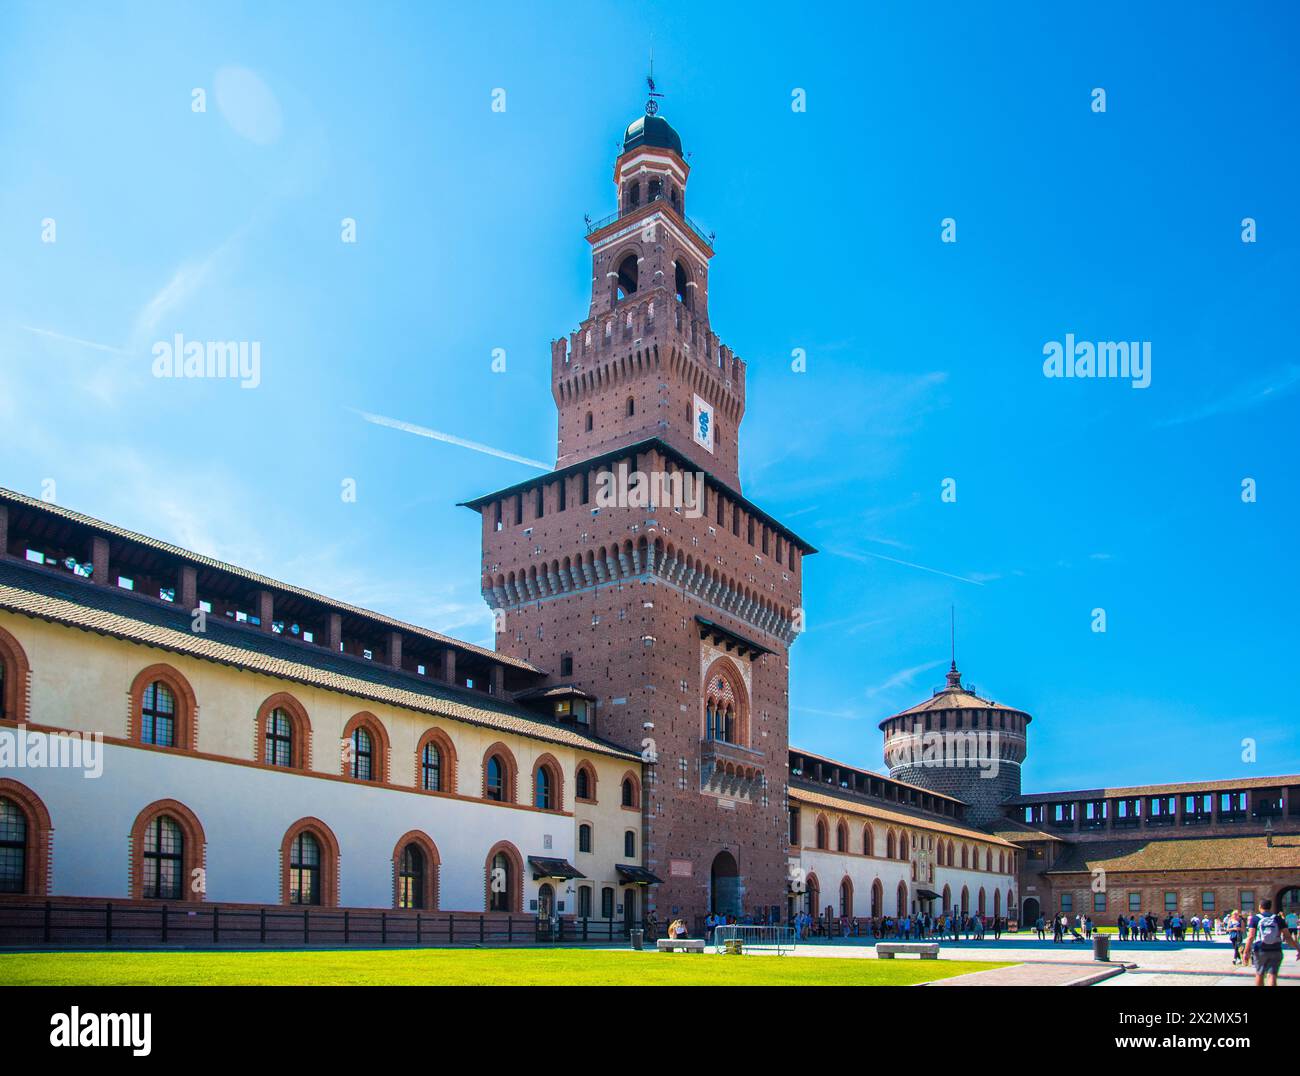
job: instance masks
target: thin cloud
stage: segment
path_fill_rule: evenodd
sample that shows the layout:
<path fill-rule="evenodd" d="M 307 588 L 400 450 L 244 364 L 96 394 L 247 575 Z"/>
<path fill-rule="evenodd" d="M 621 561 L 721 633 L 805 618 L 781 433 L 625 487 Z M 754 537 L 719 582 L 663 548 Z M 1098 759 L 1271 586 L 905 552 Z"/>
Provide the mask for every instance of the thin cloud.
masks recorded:
<path fill-rule="evenodd" d="M 1186 424 L 1225 414 L 1242 411 L 1267 403 L 1292 391 L 1300 384 L 1300 366 L 1290 365 L 1266 378 L 1229 393 L 1190 412 L 1156 423 L 1158 429 Z"/>
<path fill-rule="evenodd" d="M 71 336 L 51 330 L 25 325 L 17 326 L 27 332 L 83 347 L 120 355 L 128 355 L 132 352 L 122 348 L 83 339 Z"/>
<path fill-rule="evenodd" d="M 467 440 L 454 435 L 420 426 L 399 420 L 366 412 L 356 412 L 367 422 L 455 445 L 502 459 L 523 464 L 544 471 L 551 471 L 549 464 L 511 453 L 480 443 Z"/>
<path fill-rule="evenodd" d="M 829 549 L 827 553 L 847 559 L 863 562 L 865 558 L 877 559 L 937 575 L 977 586 L 984 586 L 985 582 L 979 579 L 961 576 L 946 571 L 868 551 L 856 551 Z"/>
<path fill-rule="evenodd" d="M 881 683 L 866 690 L 866 697 L 870 698 L 911 685 L 918 676 L 939 667 L 945 663 L 941 660 L 936 660 L 901 670 L 893 674 Z"/>

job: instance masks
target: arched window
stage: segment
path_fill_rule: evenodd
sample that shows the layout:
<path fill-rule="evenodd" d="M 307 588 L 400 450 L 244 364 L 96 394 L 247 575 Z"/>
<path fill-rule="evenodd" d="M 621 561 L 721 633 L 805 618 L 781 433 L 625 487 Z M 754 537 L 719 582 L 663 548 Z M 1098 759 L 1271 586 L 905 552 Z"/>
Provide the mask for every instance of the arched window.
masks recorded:
<path fill-rule="evenodd" d="M 590 802 L 596 802 L 596 776 L 590 764 L 584 761 L 579 763 L 575 777 L 575 797 L 580 800 Z"/>
<path fill-rule="evenodd" d="M 516 768 L 513 755 L 503 743 L 496 743 L 485 752 L 483 766 L 483 798 L 498 802 L 516 802 Z"/>
<path fill-rule="evenodd" d="M 394 885 L 394 908 L 415 910 L 435 910 L 438 906 L 437 897 L 439 854 L 432 840 L 422 831 L 412 830 L 398 840 L 393 853 Z"/>
<path fill-rule="evenodd" d="M 689 308 L 691 304 L 691 289 L 689 285 L 689 277 L 686 269 L 682 262 L 679 260 L 674 262 L 674 274 L 675 298 Z"/>
<path fill-rule="evenodd" d="M 522 900 L 522 861 L 517 850 L 508 842 L 500 842 L 489 851 L 486 863 L 486 909 L 491 912 L 520 913 Z"/>
<path fill-rule="evenodd" d="M 554 796 L 553 779 L 548 768 L 540 765 L 535 772 L 535 787 L 534 806 L 546 810 L 551 810 L 554 806 Z"/>
<path fill-rule="evenodd" d="M 545 810 L 559 810 L 563 808 L 562 771 L 558 762 L 552 755 L 546 754 L 537 760 L 534 771 L 534 807 Z"/>
<path fill-rule="evenodd" d="M 130 895 L 145 899 L 176 901 L 199 901 L 203 899 L 202 869 L 205 856 L 205 838 L 198 820 L 188 808 L 174 800 L 162 800 L 148 806 L 138 815 L 131 831 L 132 854 Z"/>
<path fill-rule="evenodd" d="M 637 254 L 629 253 L 620 262 L 617 269 L 616 298 L 621 300 L 637 292 L 639 272 Z"/>
<path fill-rule="evenodd" d="M 853 914 L 853 891 L 851 879 L 846 876 L 842 881 L 840 887 L 840 903 L 839 914 L 843 917 L 851 917 Z"/>
<path fill-rule="evenodd" d="M 289 715 L 283 708 L 277 707 L 267 716 L 264 750 L 264 761 L 268 764 L 283 767 L 290 767 L 293 756 L 293 730 Z"/>
<path fill-rule="evenodd" d="M 634 831 L 630 830 L 625 832 L 624 845 L 624 857 L 633 859 L 636 855 L 636 835 Z"/>
<path fill-rule="evenodd" d="M 429 742 L 424 745 L 421 757 L 421 787 L 427 791 L 442 791 L 442 756 L 437 744 L 433 742 Z"/>
<path fill-rule="evenodd" d="M 863 854 L 869 856 L 874 854 L 874 847 L 872 827 L 866 823 L 863 828 Z"/>
<path fill-rule="evenodd" d="M 592 825 L 584 823 L 579 826 L 578 839 L 578 852 L 591 853 L 593 845 L 592 836 Z"/>
<path fill-rule="evenodd" d="M 906 882 L 900 881 L 898 886 L 897 895 L 897 916 L 905 916 L 908 911 L 908 895 Z"/>
<path fill-rule="evenodd" d="M 281 692 L 268 697 L 259 708 L 257 718 L 262 760 L 265 764 L 292 769 L 309 769 L 310 735 L 310 723 L 306 711 L 298 700 L 288 693 Z"/>
<path fill-rule="evenodd" d="M 903 833 L 900 837 L 899 844 L 899 860 L 907 860 L 909 857 L 909 841 L 907 833 Z"/>
<path fill-rule="evenodd" d="M 824 818 L 818 817 L 816 824 L 816 836 L 815 845 L 817 849 L 824 850 L 828 848 L 828 841 L 827 824 Z"/>
<path fill-rule="evenodd" d="M 287 830 L 281 846 L 281 902 L 285 904 L 336 907 L 338 903 L 339 844 L 336 837 L 325 823 L 315 818 L 304 818 L 295 823 Z M 398 847 L 408 843 L 405 837 Z"/>
<path fill-rule="evenodd" d="M 986 914 L 985 891 L 983 887 L 981 887 L 978 894 L 978 914 L 982 916 L 982 915 Z"/>
<path fill-rule="evenodd" d="M 842 821 L 837 824 L 836 850 L 840 852 L 847 852 L 849 849 L 849 838 L 847 825 Z"/>
<path fill-rule="evenodd" d="M 440 729 L 433 728 L 426 731 L 419 740 L 416 761 L 416 787 L 426 791 L 454 793 L 456 789 L 456 774 L 457 760 L 455 748 L 449 736 Z"/>
<path fill-rule="evenodd" d="M 357 727 L 352 734 L 352 760 L 351 775 L 354 779 L 370 781 L 375 779 L 375 768 L 374 747 L 373 740 L 368 730 L 363 727 Z"/>
<path fill-rule="evenodd" d="M 159 815 L 148 823 L 144 831 L 142 886 L 141 895 L 144 899 L 181 900 L 184 888 L 184 836 L 178 824 L 167 815 Z"/>
<path fill-rule="evenodd" d="M 488 759 L 486 774 L 486 798 L 497 801 L 503 801 L 505 797 L 505 777 L 506 769 L 501 757 L 494 755 Z"/>
<path fill-rule="evenodd" d="M 626 403 L 626 415 L 631 418 L 635 413 L 635 401 L 633 397 L 628 397 Z"/>
<path fill-rule="evenodd" d="M 968 850 L 967 846 L 963 844 L 962 848 L 961 863 L 962 868 L 964 869 L 968 868 Z"/>
<path fill-rule="evenodd" d="M 388 743 L 387 734 L 382 724 L 373 714 L 362 712 L 353 716 L 345 727 L 343 736 L 349 743 L 344 762 L 344 774 L 357 780 L 384 783 L 388 780 Z"/>
<path fill-rule="evenodd" d="M 896 839 L 894 831 L 892 829 L 887 832 L 886 851 L 886 858 L 891 859 L 896 859 Z"/>
<path fill-rule="evenodd" d="M 289 904 L 320 905 L 322 901 L 321 870 L 321 847 L 315 836 L 308 832 L 303 832 L 294 837 L 290 847 L 289 876 Z"/>
<path fill-rule="evenodd" d="M 166 664 L 158 664 L 142 670 L 135 678 L 130 689 L 132 737 L 142 743 L 163 747 L 194 749 L 196 745 L 194 735 L 197 708 L 192 688 L 177 670 Z"/>
<path fill-rule="evenodd" d="M 25 653 L 15 637 L 4 629 L 0 627 L 0 720 L 17 721 L 25 720 L 27 712 L 27 688 L 29 676 L 29 666 Z M 0 556 L 5 551 L 0 548 Z"/>
<path fill-rule="evenodd" d="M 397 907 L 404 909 L 422 909 L 424 905 L 425 856 L 419 846 L 412 842 L 406 845 L 401 854 L 398 875 L 398 896 Z"/>
<path fill-rule="evenodd" d="M 593 416 L 592 412 L 587 412 L 585 418 L 585 432 L 591 432 L 593 429 Z"/>
<path fill-rule="evenodd" d="M 175 730 L 176 710 L 175 698 L 170 688 L 161 681 L 154 681 L 147 685 L 143 693 L 141 711 L 141 738 L 142 742 L 159 746 L 170 747 L 176 746 Z"/>
<path fill-rule="evenodd" d="M 625 808 L 639 808 L 640 793 L 639 784 L 634 775 L 630 773 L 624 776 L 621 785 L 621 805 Z"/>
<path fill-rule="evenodd" d="M 6 798 L 0 798 L 0 893 L 21 894 L 26 892 L 28 875 L 30 830 L 25 813 L 16 802 Z"/>
<path fill-rule="evenodd" d="M 749 741 L 748 700 L 743 680 L 730 658 L 719 658 L 710 665 L 704 684 L 704 738 L 747 746 Z"/>

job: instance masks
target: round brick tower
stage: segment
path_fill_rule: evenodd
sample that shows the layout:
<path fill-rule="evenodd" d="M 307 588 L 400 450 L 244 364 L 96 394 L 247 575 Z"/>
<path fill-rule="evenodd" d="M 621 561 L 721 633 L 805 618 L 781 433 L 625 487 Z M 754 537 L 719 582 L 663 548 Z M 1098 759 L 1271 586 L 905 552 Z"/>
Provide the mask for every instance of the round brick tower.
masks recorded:
<path fill-rule="evenodd" d="M 980 825 L 1003 816 L 1002 804 L 1021 792 L 1021 767 L 1026 755 L 1028 713 L 981 697 L 963 685 L 954 660 L 947 675 L 946 686 L 925 701 L 883 721 L 879 726 L 884 734 L 884 757 L 893 778 L 962 800 L 968 805 L 966 820 Z"/>

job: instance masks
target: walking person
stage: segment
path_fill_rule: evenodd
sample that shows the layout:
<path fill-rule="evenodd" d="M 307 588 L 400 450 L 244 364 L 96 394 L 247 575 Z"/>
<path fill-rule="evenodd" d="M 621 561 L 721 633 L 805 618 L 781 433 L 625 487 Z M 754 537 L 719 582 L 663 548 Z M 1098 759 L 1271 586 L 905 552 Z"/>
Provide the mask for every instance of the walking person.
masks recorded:
<path fill-rule="evenodd" d="M 1283 955 L 1283 943 L 1292 945 L 1300 959 L 1300 942 L 1288 927 L 1285 918 L 1272 910 L 1272 900 L 1264 899 L 1260 903 L 1261 911 L 1251 917 L 1245 941 L 1244 959 L 1253 961 L 1255 969 L 1255 985 L 1260 986 L 1276 986 Z"/>

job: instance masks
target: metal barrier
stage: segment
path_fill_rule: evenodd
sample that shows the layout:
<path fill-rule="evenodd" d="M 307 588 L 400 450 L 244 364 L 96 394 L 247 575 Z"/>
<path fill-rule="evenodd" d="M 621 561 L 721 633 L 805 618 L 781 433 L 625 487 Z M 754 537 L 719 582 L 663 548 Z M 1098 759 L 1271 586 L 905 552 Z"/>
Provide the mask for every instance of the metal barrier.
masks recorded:
<path fill-rule="evenodd" d="M 794 929 L 788 926 L 723 925 L 713 928 L 713 936 L 705 940 L 715 947 L 716 953 L 723 953 L 728 941 L 739 941 L 746 952 L 752 949 L 767 950 L 774 950 L 779 956 L 792 951 L 797 947 L 797 940 Z"/>

